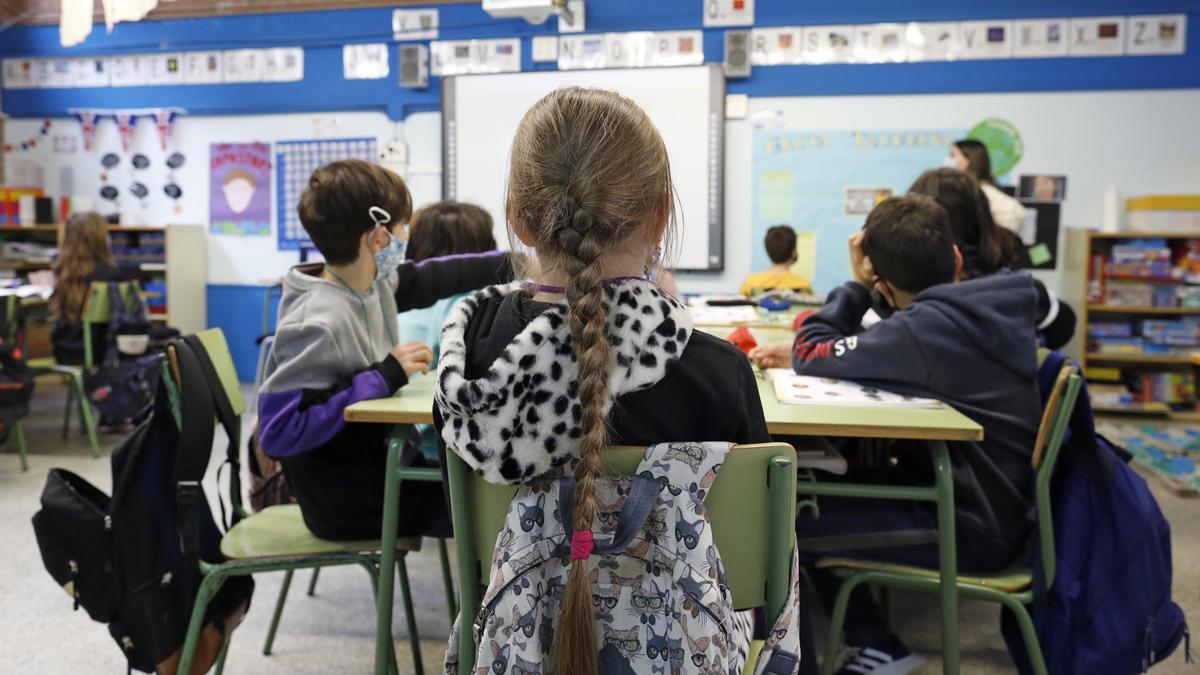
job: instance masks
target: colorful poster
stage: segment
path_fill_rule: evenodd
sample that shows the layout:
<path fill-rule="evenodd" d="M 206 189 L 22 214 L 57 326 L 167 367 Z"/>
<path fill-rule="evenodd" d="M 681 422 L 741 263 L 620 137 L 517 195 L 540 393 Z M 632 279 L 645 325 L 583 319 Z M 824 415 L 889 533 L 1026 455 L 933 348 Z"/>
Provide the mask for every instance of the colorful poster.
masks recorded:
<path fill-rule="evenodd" d="M 873 203 L 891 194 L 903 194 L 923 171 L 941 166 L 953 142 L 967 135 L 963 129 L 819 130 L 810 131 L 760 128 L 755 130 L 753 156 L 753 191 L 751 268 L 756 271 L 770 266 L 762 241 L 768 227 L 783 224 L 805 234 L 799 251 L 808 264 L 805 275 L 812 280 L 815 292 L 824 293 L 850 279 L 847 238 L 861 227 Z"/>
<path fill-rule="evenodd" d="M 212 144 L 210 151 L 210 231 L 214 234 L 241 236 L 269 236 L 271 227 L 270 188 L 271 157 L 269 143 L 246 143 L 242 144 Z"/>

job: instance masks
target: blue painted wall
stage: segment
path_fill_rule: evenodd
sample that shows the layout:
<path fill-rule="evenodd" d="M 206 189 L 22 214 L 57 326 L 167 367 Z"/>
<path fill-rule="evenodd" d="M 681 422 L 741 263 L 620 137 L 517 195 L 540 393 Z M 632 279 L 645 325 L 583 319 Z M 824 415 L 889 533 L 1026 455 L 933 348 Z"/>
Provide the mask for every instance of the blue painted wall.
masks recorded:
<path fill-rule="evenodd" d="M 240 380 L 244 382 L 253 382 L 258 358 L 257 338 L 262 334 L 262 317 L 265 286 L 228 285 L 210 284 L 207 288 L 207 322 L 209 326 L 221 328 L 225 334 Z M 277 300 L 272 303 L 271 316 L 276 316 Z"/>
<path fill-rule="evenodd" d="M 341 45 L 349 43 L 392 41 L 390 8 L 121 23 L 109 34 L 99 25 L 83 44 L 66 50 L 58 45 L 58 27 L 16 27 L 0 32 L 0 56 L 68 56 L 276 46 L 305 47 L 305 80 L 291 83 L 5 91 L 2 110 L 15 117 L 57 116 L 71 107 L 149 107 L 169 104 L 184 107 L 193 115 L 362 110 L 383 110 L 397 120 L 414 111 L 438 109 L 440 88 L 436 77 L 428 91 L 414 91 L 398 87 L 395 50 L 392 54 L 392 76 L 383 80 L 343 81 Z M 882 22 L 889 21 L 1096 16 L 1119 14 L 1187 13 L 1192 24 L 1185 56 L 1038 59 L 873 65 L 780 66 L 756 68 L 751 79 L 730 82 L 729 91 L 757 96 L 781 96 L 999 91 L 1041 91 L 1200 87 L 1200 0 L 1150 0 L 1138 3 L 1116 0 L 1001 0 L 967 3 L 951 0 L 809 0 L 798 8 L 796 0 L 757 0 L 755 17 L 759 26 Z M 586 8 L 588 33 L 699 28 L 702 24 L 700 0 L 591 0 Z M 441 39 L 523 36 L 523 69 L 554 68 L 554 64 L 532 64 L 529 37 L 557 32 L 554 19 L 538 27 L 518 19 L 494 20 L 476 4 L 440 5 Z M 704 50 L 707 62 L 721 61 L 722 29 L 705 30 Z"/>

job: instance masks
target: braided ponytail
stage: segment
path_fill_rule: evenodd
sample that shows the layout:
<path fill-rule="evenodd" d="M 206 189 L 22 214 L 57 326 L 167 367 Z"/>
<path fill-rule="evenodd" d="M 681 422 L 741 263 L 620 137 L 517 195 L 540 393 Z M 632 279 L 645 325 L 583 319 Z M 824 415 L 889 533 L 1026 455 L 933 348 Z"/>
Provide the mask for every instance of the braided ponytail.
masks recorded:
<path fill-rule="evenodd" d="M 598 654 L 591 586 L 586 559 L 592 524 L 599 508 L 596 483 L 604 474 L 604 454 L 608 440 L 609 379 L 612 357 L 604 283 L 606 259 L 654 246 L 665 216 L 670 221 L 673 191 L 665 144 L 646 114 L 632 101 L 610 91 L 570 87 L 554 91 L 532 107 L 519 125 L 512 149 L 507 210 L 511 232 L 536 249 L 542 268 L 564 273 L 568 320 L 578 366 L 578 389 L 582 435 L 577 451 L 572 521 L 581 552 L 573 551 L 570 572 L 559 612 L 554 672 L 560 675 L 597 675 Z"/>

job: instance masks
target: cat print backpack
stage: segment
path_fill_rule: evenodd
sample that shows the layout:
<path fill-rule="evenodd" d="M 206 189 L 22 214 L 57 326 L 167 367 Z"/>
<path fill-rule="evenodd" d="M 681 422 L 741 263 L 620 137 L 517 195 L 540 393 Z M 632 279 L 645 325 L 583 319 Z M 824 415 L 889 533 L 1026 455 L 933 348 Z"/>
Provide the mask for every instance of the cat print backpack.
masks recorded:
<path fill-rule="evenodd" d="M 704 500 L 731 446 L 727 443 L 668 443 L 649 447 L 634 476 L 608 476 L 596 483 L 600 507 L 591 531 L 596 532 L 593 554 L 586 559 L 592 588 L 600 673 L 607 675 L 670 673 L 740 675 L 746 665 L 754 621 L 752 612 L 735 612 L 721 560 L 715 548 Z M 552 672 L 558 610 L 570 571 L 571 520 L 574 478 L 536 480 L 522 486 L 513 498 L 493 554 L 491 580 L 472 631 L 476 647 L 475 675 L 530 675 Z M 785 612 L 769 634 L 753 670 L 756 675 L 795 675 L 799 670 L 798 577 L 793 561 L 792 584 Z M 458 626 L 452 629 L 445 670 L 450 675 L 458 674 Z"/>

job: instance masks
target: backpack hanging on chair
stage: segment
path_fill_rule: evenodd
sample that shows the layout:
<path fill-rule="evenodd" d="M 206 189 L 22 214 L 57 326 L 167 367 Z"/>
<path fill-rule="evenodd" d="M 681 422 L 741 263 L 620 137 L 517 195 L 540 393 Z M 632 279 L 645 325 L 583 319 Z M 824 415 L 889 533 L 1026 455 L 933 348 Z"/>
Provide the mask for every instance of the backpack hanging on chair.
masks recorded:
<path fill-rule="evenodd" d="M 150 345 L 150 324 L 144 301 L 135 282 L 129 282 L 130 293 L 122 294 L 119 283 L 108 283 L 107 288 L 111 310 L 106 337 L 105 350 L 97 367 L 87 374 L 87 386 L 90 398 L 101 414 L 100 423 L 107 425 L 140 420 L 151 407 L 159 379 L 161 350 Z M 128 343 L 141 343 L 141 349 L 121 349 Z"/>
<path fill-rule="evenodd" d="M 108 624 L 109 632 L 126 657 L 130 670 L 174 674 L 201 579 L 200 561 L 220 562 L 220 533 L 201 485 L 211 455 L 215 414 L 234 439 L 236 419 L 205 353 L 180 340 L 174 343 L 182 380 L 179 423 L 175 419 L 166 383 L 159 380 L 150 414 L 112 456 L 113 494 L 111 498 L 69 470 L 53 469 L 49 474 L 33 524 L 44 565 L 54 580 L 95 620 Z M 227 579 L 207 609 L 203 634 L 210 637 L 205 649 L 198 648 L 193 672 L 205 672 L 216 659 L 229 635 L 248 608 L 254 584 L 250 576 Z M 226 452 L 236 461 L 236 446 Z"/>
<path fill-rule="evenodd" d="M 735 612 L 720 556 L 716 550 L 704 500 L 732 445 L 725 443 L 663 443 L 648 449 L 634 476 L 609 476 L 597 482 L 598 510 L 594 554 L 586 560 L 591 581 L 601 674 L 626 675 L 677 672 L 727 675 L 744 671 L 754 622 L 751 612 Z M 491 581 L 474 626 L 477 674 L 542 673 L 553 667 L 555 637 L 562 597 L 570 572 L 571 520 L 560 516 L 573 513 L 574 478 L 531 482 L 521 487 L 513 498 L 493 556 Z M 785 611 L 774 623 L 752 671 L 758 675 L 796 675 L 800 653 L 799 612 Z M 458 674 L 458 627 L 452 628 L 444 672 Z M 798 605 L 798 572 L 793 549 L 793 569 L 786 608 Z"/>

